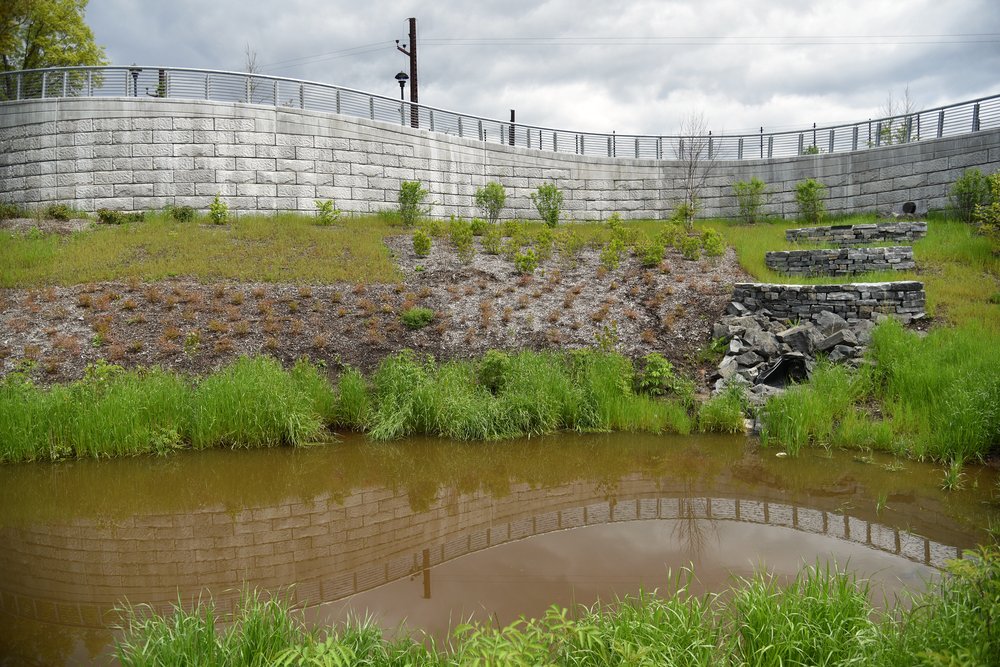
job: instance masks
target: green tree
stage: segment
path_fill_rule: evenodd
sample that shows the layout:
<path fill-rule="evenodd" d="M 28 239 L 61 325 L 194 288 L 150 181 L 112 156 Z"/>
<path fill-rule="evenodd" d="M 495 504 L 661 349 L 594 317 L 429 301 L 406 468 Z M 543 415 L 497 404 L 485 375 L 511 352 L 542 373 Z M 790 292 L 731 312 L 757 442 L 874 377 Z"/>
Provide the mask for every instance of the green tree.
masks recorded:
<path fill-rule="evenodd" d="M 59 66 L 94 65 L 107 64 L 104 48 L 95 43 L 93 33 L 84 20 L 84 14 L 88 0 L 3 0 L 0 4 L 0 71 L 8 71 Z"/>

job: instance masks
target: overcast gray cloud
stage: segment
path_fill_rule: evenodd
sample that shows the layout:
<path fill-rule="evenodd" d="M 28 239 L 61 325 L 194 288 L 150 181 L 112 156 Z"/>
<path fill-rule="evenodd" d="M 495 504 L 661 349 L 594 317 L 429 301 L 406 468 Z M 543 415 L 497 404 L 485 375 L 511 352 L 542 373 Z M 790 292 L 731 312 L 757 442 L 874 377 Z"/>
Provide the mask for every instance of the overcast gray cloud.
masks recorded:
<path fill-rule="evenodd" d="M 421 103 L 493 118 L 505 118 L 512 107 L 526 124 L 588 131 L 661 134 L 677 132 L 684 117 L 699 111 L 715 132 L 783 128 L 863 119 L 879 115 L 890 91 L 899 97 L 906 86 L 919 109 L 1000 93 L 1000 3 L 995 0 L 766 0 L 579 0 L 458 2 L 289 0 L 268 3 L 249 0 L 91 0 L 86 18 L 114 63 L 242 70 L 245 44 L 250 43 L 266 73 L 326 82 L 391 96 L 399 94 L 394 74 L 408 68 L 406 57 L 395 50 L 394 39 L 407 40 L 407 17 L 418 18 Z"/>

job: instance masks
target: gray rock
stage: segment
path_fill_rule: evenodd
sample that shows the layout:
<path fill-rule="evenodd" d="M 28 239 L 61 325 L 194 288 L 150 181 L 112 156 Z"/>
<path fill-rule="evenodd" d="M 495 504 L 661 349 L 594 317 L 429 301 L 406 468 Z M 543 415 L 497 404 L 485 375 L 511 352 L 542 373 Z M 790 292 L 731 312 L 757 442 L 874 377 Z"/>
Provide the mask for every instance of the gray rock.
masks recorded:
<path fill-rule="evenodd" d="M 828 357 L 830 361 L 835 363 L 843 361 L 843 360 L 853 358 L 857 352 L 854 347 L 843 345 L 838 345 L 833 348 Z"/>
<path fill-rule="evenodd" d="M 789 351 L 804 354 L 809 354 L 812 350 L 814 345 L 812 336 L 810 331 L 810 327 L 803 325 L 797 325 L 776 334 L 777 339 L 783 344 L 788 347 Z"/>
<path fill-rule="evenodd" d="M 740 355 L 752 348 L 740 337 L 733 337 L 729 344 L 729 354 L 734 355 Z"/>
<path fill-rule="evenodd" d="M 838 346 L 848 346 L 853 347 L 858 345 L 857 339 L 850 329 L 842 329 L 823 339 L 815 348 L 819 351 L 826 351 Z"/>
<path fill-rule="evenodd" d="M 753 367 L 758 365 L 764 361 L 764 358 L 748 347 L 748 351 L 745 352 L 736 357 L 737 362 L 744 367 Z"/>
<path fill-rule="evenodd" d="M 848 322 L 843 318 L 830 311 L 824 310 L 813 317 L 813 320 L 822 333 L 829 336 L 838 331 L 848 328 Z"/>
<path fill-rule="evenodd" d="M 735 357 L 727 355 L 720 364 L 717 372 L 720 378 L 724 380 L 731 378 L 738 370 L 739 366 Z"/>
<path fill-rule="evenodd" d="M 742 316 L 748 314 L 748 310 L 743 304 L 733 301 L 728 304 L 726 311 L 727 315 L 738 316 Z"/>
<path fill-rule="evenodd" d="M 712 339 L 728 339 L 731 335 L 729 326 L 721 322 L 713 324 L 712 335 Z"/>
<path fill-rule="evenodd" d="M 754 351 L 766 358 L 771 359 L 779 354 L 779 343 L 777 337 L 772 333 L 765 331 L 761 331 L 748 334 L 747 341 Z"/>

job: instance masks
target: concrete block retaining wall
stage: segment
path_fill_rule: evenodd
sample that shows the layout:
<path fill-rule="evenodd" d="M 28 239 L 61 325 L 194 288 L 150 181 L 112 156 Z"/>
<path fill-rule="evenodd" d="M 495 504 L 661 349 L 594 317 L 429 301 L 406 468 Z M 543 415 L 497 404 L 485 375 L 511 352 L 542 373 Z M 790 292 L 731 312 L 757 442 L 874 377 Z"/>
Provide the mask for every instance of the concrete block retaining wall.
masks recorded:
<path fill-rule="evenodd" d="M 926 299 L 923 283 L 915 281 L 899 281 L 883 283 L 866 283 L 827 285 L 796 285 L 749 283 L 735 284 L 733 300 L 755 313 L 767 309 L 775 319 L 807 319 L 824 310 L 832 312 L 849 321 L 875 319 L 877 313 L 895 316 L 905 320 L 924 314 Z"/>
<path fill-rule="evenodd" d="M 840 225 L 790 229 L 785 232 L 786 241 L 800 243 L 814 243 L 842 247 L 882 242 L 909 243 L 925 237 L 927 232 L 927 223 L 922 221 L 852 225 Z"/>
<path fill-rule="evenodd" d="M 912 247 L 906 246 L 893 247 L 779 251 L 765 253 L 765 265 L 772 270 L 787 275 L 810 276 L 830 275 L 834 276 L 859 274 L 873 271 L 908 270 L 915 268 Z"/>
<path fill-rule="evenodd" d="M 500 181 L 508 191 L 507 217 L 537 218 L 528 195 L 543 183 L 554 183 L 564 191 L 568 219 L 602 219 L 617 211 L 627 218 L 667 218 L 683 195 L 684 168 L 678 161 L 603 158 L 545 152 L 490 143 L 381 122 L 312 111 L 237 103 L 131 98 L 62 98 L 0 103 L 0 199 L 27 205 L 65 203 L 83 209 L 151 210 L 170 204 L 206 209 L 216 192 L 236 211 L 315 210 L 314 199 L 334 199 L 341 210 L 365 213 L 394 207 L 402 180 L 420 180 L 429 191 L 435 217 L 477 215 L 473 199 L 476 189 L 490 181 Z M 965 135 L 838 154 L 715 162 L 701 193 L 704 215 L 735 217 L 738 211 L 731 184 L 755 176 L 767 182 L 773 195 L 765 213 L 787 216 L 795 215 L 794 185 L 805 178 L 816 177 L 828 187 L 826 209 L 832 213 L 895 208 L 905 201 L 916 201 L 919 210 L 945 206 L 950 185 L 970 166 L 992 173 L 1000 162 L 1000 128 Z"/>

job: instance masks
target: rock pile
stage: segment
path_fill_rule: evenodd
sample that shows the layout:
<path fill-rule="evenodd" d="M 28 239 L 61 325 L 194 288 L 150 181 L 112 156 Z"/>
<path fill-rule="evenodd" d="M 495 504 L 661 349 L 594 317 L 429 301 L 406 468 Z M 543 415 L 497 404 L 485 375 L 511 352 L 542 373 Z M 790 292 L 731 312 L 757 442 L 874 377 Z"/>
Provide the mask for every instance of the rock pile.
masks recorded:
<path fill-rule="evenodd" d="M 774 318 L 767 312 L 749 313 L 740 304 L 733 302 L 729 307 L 726 314 L 713 328 L 713 338 L 726 340 L 729 348 L 715 375 L 714 393 L 720 392 L 730 383 L 746 386 L 751 403 L 761 404 L 770 396 L 780 392 L 789 382 L 807 379 L 815 366 L 817 355 L 823 354 L 831 361 L 859 365 L 864 349 L 870 342 L 875 322 L 871 320 L 858 320 L 850 322 L 830 311 L 821 311 L 810 318 L 793 324 Z"/>

